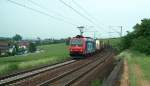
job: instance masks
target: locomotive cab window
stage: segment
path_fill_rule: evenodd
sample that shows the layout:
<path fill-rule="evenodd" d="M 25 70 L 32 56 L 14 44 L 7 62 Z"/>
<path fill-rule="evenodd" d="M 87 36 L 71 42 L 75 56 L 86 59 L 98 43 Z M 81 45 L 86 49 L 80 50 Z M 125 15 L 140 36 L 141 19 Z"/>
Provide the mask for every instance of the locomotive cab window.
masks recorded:
<path fill-rule="evenodd" d="M 70 45 L 73 46 L 82 46 L 83 43 L 81 39 L 74 39 L 70 41 Z"/>

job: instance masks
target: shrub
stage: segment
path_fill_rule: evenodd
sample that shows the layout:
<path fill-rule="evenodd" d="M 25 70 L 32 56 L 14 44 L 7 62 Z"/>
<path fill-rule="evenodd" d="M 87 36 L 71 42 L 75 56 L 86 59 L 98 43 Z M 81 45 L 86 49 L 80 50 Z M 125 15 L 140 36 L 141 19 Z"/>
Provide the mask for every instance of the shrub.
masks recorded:
<path fill-rule="evenodd" d="M 29 45 L 29 52 L 35 52 L 36 51 L 36 47 L 35 43 L 32 43 L 32 41 Z"/>
<path fill-rule="evenodd" d="M 140 37 L 138 38 L 133 40 L 132 47 L 131 48 L 135 50 L 139 51 L 143 53 L 150 54 L 150 37 L 144 38 L 145 37 Z"/>
<path fill-rule="evenodd" d="M 135 37 L 136 36 L 132 33 L 128 32 L 128 34 L 122 38 L 121 43 L 121 47 L 122 45 L 121 49 L 126 49 L 130 48 L 130 47 L 132 43 L 132 41 Z"/>

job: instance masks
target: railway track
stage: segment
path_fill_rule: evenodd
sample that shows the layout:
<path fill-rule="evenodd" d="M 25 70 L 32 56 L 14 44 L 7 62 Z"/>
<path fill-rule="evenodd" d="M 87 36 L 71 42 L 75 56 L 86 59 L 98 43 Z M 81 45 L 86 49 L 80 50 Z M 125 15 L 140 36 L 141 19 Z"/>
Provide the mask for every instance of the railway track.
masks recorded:
<path fill-rule="evenodd" d="M 86 64 L 84 67 L 78 68 L 80 69 L 70 71 L 60 75 L 59 76 L 52 79 L 46 81 L 38 85 L 39 86 L 69 86 L 77 80 L 88 73 L 89 72 L 96 68 L 97 66 L 101 64 L 110 56 L 111 56 L 112 53 L 111 53 L 107 55 L 102 58 L 99 58 L 90 63 Z"/>
<path fill-rule="evenodd" d="M 70 84 L 70 86 L 91 86 L 91 84 L 93 80 L 98 80 L 96 79 L 101 80 L 105 79 L 105 78 L 112 70 L 112 69 L 114 66 L 113 61 L 114 63 L 114 55 L 116 55 L 112 53 L 109 57 L 106 57 L 108 58 L 104 60 L 103 63 L 100 64 L 90 71 L 81 77 Z"/>
<path fill-rule="evenodd" d="M 35 75 L 46 71 L 51 70 L 55 68 L 60 67 L 65 65 L 70 64 L 76 61 L 77 60 L 72 60 L 62 63 L 52 66 L 46 66 L 31 70 L 30 71 L 20 72 L 12 74 L 6 76 L 1 78 L 0 81 L 0 86 L 2 86 L 10 84 L 16 82 L 16 81 L 24 79 Z"/>
<path fill-rule="evenodd" d="M 53 64 L 49 64 L 43 65 L 39 67 L 36 67 L 34 68 L 21 71 L 16 71 L 12 73 L 5 75 L 0 76 L 0 80 L 4 80 L 4 79 L 16 76 L 22 74 L 36 70 L 37 70 L 48 67 L 54 65 L 59 64 L 57 63 Z M 64 62 L 66 62 L 72 60 L 70 59 L 69 59 Z M 71 58 L 71 57 L 70 56 L 70 58 Z"/>
<path fill-rule="evenodd" d="M 82 60 L 78 60 L 75 62 L 71 64 L 66 65 L 61 67 L 56 68 L 52 70 L 48 71 L 44 73 L 42 73 L 26 80 L 24 80 L 14 84 L 12 85 L 19 86 L 34 86 L 44 82 L 50 79 L 55 78 L 60 75 L 64 73 L 72 70 L 76 70 L 79 69 L 79 68 L 84 66 L 93 61 L 94 61 L 94 59 L 96 60 L 98 58 L 93 58 L 94 57 Z M 104 52 L 100 54 L 100 58 L 104 56 Z M 97 56 L 98 55 L 94 56 L 97 57 Z"/>
<path fill-rule="evenodd" d="M 56 86 L 68 85 L 70 84 L 79 78 L 92 70 L 105 61 L 112 53 L 113 52 L 107 53 L 109 52 L 103 52 L 99 54 L 94 56 L 91 58 L 86 59 L 82 60 L 73 60 L 63 63 L 48 67 L 47 67 L 40 69 L 36 70 L 21 74 L 8 77 L 4 79 L 0 80 L 0 86 L 10 85 L 21 86 L 33 86 L 37 85 L 39 86 L 52 85 Z M 92 58 L 94 57 L 99 57 L 97 58 Z M 105 55 L 106 54 L 108 55 Z M 73 77 L 75 78 L 72 78 Z"/>

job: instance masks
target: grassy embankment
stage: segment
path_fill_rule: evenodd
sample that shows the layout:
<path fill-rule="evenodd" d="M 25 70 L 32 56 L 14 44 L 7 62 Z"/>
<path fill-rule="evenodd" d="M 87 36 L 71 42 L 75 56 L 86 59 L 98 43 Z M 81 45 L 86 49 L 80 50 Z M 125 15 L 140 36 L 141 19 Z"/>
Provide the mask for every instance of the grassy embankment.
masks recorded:
<path fill-rule="evenodd" d="M 117 56 L 121 57 L 126 58 L 128 62 L 129 68 L 129 81 L 131 86 L 137 86 L 137 83 L 139 86 L 139 82 L 144 84 L 146 80 L 147 81 L 150 81 L 150 70 L 149 66 L 150 62 L 150 55 L 146 55 L 142 53 L 132 50 L 130 50 L 120 51 L 120 42 L 121 42 L 120 38 L 116 38 L 118 39 L 109 39 L 110 43 L 113 47 L 119 50 L 120 54 Z M 136 67 L 138 66 L 139 67 L 139 72 L 136 73 L 136 72 L 138 69 Z M 140 73 L 141 71 L 141 74 L 140 76 L 136 74 Z M 138 77 L 139 79 L 141 75 L 141 78 L 139 81 Z M 107 40 L 108 40 L 108 39 L 104 39 Z M 150 84 L 149 82 L 148 84 Z"/>
<path fill-rule="evenodd" d="M 150 62 L 150 54 L 149 56 L 142 53 L 131 50 L 127 50 L 123 51 L 118 51 L 121 52 L 118 56 L 118 57 L 125 58 L 127 59 L 129 67 L 129 80 L 130 86 L 137 86 L 137 83 L 139 86 L 139 80 L 137 80 L 139 77 L 136 72 L 137 72 L 137 68 L 136 70 L 135 68 L 137 67 L 134 67 L 138 65 L 141 71 L 139 72 L 142 72 L 141 77 L 140 76 L 141 83 L 145 83 L 146 82 L 145 81 L 149 82 L 150 80 L 150 70 L 149 66 Z M 114 48 L 119 49 L 120 45 L 120 40 L 121 42 L 120 38 L 115 38 L 117 39 L 102 39 L 107 42 L 109 40 L 110 43 Z M 93 80 L 91 84 L 91 86 L 100 86 L 102 81 L 98 80 Z M 146 84 L 150 84 L 148 83 L 146 83 Z M 143 80 L 144 82 L 142 82 Z"/>
<path fill-rule="evenodd" d="M 52 45 L 47 45 L 39 46 L 38 49 L 40 49 L 44 52 L 35 53 L 31 53 L 27 55 L 23 55 L 17 56 L 6 57 L 0 58 L 0 75 L 9 73 L 13 71 L 25 69 L 30 68 L 41 65 L 46 64 L 54 64 L 59 62 L 63 62 L 64 60 L 68 59 L 69 55 L 68 53 L 67 46 L 64 44 L 50 44 Z"/>
<path fill-rule="evenodd" d="M 120 38 L 116 38 L 118 39 L 109 39 L 111 45 L 115 48 L 119 50 L 120 54 L 117 56 L 121 57 L 126 58 L 128 62 L 129 68 L 129 81 L 131 86 L 137 86 L 137 83 L 139 86 L 139 82 L 144 84 L 145 80 L 148 81 L 150 81 L 150 70 L 149 66 L 150 62 L 150 54 L 149 56 L 142 53 L 131 50 L 120 51 L 119 49 L 120 47 L 120 42 L 121 42 Z M 139 72 L 135 73 L 138 69 L 136 67 L 138 66 L 139 68 Z M 140 76 L 136 74 L 140 73 L 141 71 L 141 74 Z M 139 79 L 141 75 L 141 78 L 139 81 L 138 77 Z M 106 42 L 108 39 L 105 39 Z"/>
<path fill-rule="evenodd" d="M 149 67 L 150 61 L 150 56 L 134 51 L 128 50 L 121 52 L 120 55 L 117 56 L 121 57 L 126 58 L 128 62 L 129 68 L 129 81 L 131 86 L 139 86 L 140 81 L 142 81 L 140 82 L 144 84 L 148 84 L 143 81 L 150 81 L 150 65 Z M 142 77 L 139 77 L 138 72 L 141 72 L 140 76 Z M 140 68 L 139 69 L 138 71 L 136 67 Z M 146 86 L 148 85 L 144 85 Z"/>

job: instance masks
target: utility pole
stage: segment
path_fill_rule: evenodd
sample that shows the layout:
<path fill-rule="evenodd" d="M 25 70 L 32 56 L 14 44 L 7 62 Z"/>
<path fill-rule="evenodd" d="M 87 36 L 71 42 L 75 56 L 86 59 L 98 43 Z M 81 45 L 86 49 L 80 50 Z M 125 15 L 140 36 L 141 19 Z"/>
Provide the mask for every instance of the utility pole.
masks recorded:
<path fill-rule="evenodd" d="M 82 26 L 78 26 L 80 27 L 76 27 L 79 29 L 80 33 L 81 37 L 82 36 L 84 32 L 93 32 L 94 38 L 95 40 L 96 36 L 97 31 L 96 30 L 92 31 L 94 30 L 90 31 L 86 31 L 83 29 L 88 27 Z M 89 28 L 93 28 L 95 26 L 89 26 Z"/>
<path fill-rule="evenodd" d="M 123 26 L 109 26 L 112 27 L 116 27 L 120 28 L 120 31 L 114 31 L 117 32 L 120 36 L 121 38 L 123 34 Z"/>
<path fill-rule="evenodd" d="M 96 39 L 96 31 L 94 31 L 94 39 Z"/>
<path fill-rule="evenodd" d="M 93 35 L 94 39 L 96 39 L 96 35 L 97 31 L 89 31 L 94 33 L 93 34 L 94 36 Z"/>
<path fill-rule="evenodd" d="M 121 30 L 120 35 L 121 38 L 122 36 L 122 30 L 123 26 L 120 26 Z"/>
<path fill-rule="evenodd" d="M 80 27 L 76 27 L 79 29 L 81 37 L 83 35 L 84 31 L 82 30 L 86 27 L 82 26 L 78 26 Z"/>

